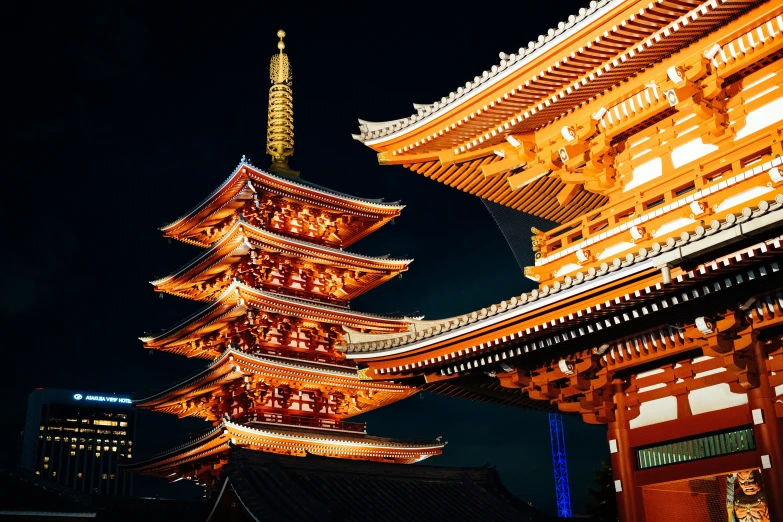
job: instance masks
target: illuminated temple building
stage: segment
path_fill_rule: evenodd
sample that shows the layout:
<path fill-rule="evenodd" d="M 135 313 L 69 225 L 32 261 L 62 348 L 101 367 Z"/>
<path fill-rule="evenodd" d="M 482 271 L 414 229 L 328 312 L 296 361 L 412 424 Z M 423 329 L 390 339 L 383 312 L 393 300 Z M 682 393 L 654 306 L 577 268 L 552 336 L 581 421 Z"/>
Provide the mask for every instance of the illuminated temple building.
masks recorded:
<path fill-rule="evenodd" d="M 783 3 L 752 0 L 600 0 L 528 44 L 434 103 L 416 105 L 412 116 L 381 123 L 361 121 L 357 139 L 377 152 L 380 164 L 395 165 L 485 199 L 557 223 L 553 229 L 531 232 L 535 261 L 524 273 L 539 285 L 533 290 L 461 316 L 418 323 L 412 331 L 351 333 L 344 349 L 349 358 L 363 365 L 365 378 L 486 401 L 579 414 L 586 423 L 606 425 L 621 521 L 630 522 L 684 520 L 783 521 L 783 349 L 781 343 L 783 312 L 783 226 L 783 89 Z"/>
<path fill-rule="evenodd" d="M 132 465 L 130 471 L 174 479 L 189 478 L 208 485 L 216 484 L 231 447 L 298 456 L 312 455 L 409 464 L 440 453 L 444 444 L 404 442 L 366 435 L 364 423 L 344 422 L 347 418 L 410 396 L 417 389 L 384 381 L 361 381 L 355 363 L 336 350 L 346 331 L 389 334 L 407 331 L 410 319 L 357 312 L 349 308 L 349 300 L 407 270 L 410 260 L 363 256 L 343 250 L 399 215 L 403 205 L 345 195 L 304 181 L 287 164 L 293 149 L 293 115 L 290 67 L 280 32 L 279 53 L 272 58 L 267 148 L 273 163 L 268 172 L 257 168 L 244 158 L 228 179 L 193 210 L 162 229 L 164 235 L 205 249 L 203 254 L 168 277 L 153 282 L 155 290 L 205 303 L 198 312 L 161 334 L 142 338 L 146 348 L 210 361 L 202 371 L 150 397 L 135 402 L 138 407 L 185 417 L 201 417 L 214 427 L 197 438 L 152 459 Z"/>

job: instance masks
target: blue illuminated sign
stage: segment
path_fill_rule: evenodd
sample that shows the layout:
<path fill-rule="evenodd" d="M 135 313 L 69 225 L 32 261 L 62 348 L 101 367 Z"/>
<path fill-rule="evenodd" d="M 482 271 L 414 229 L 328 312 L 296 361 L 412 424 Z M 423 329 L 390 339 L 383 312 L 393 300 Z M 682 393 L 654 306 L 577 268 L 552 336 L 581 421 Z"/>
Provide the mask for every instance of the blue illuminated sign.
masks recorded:
<path fill-rule="evenodd" d="M 78 401 L 83 399 L 87 401 L 96 402 L 118 403 L 121 404 L 132 404 L 132 400 L 130 398 L 116 397 L 110 396 L 88 395 L 84 396 L 79 393 L 73 395 L 74 399 Z"/>

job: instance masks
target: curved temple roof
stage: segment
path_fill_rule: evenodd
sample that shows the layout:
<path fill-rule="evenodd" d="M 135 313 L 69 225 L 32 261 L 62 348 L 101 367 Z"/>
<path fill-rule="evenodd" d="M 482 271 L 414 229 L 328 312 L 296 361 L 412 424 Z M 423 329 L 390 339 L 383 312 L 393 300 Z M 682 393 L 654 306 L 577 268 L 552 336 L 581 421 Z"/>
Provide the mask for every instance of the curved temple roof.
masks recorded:
<path fill-rule="evenodd" d="M 216 459 L 228 452 L 231 447 L 235 446 L 303 457 L 308 453 L 325 456 L 348 458 L 361 458 L 379 460 L 392 460 L 403 463 L 416 462 L 441 453 L 445 443 L 436 442 L 428 443 L 398 441 L 338 430 L 311 428 L 289 428 L 271 424 L 261 423 L 245 426 L 229 421 L 223 422 L 197 439 L 168 450 L 154 457 L 125 467 L 129 471 L 169 478 L 182 478 L 179 468 L 212 457 Z"/>
<path fill-rule="evenodd" d="M 749 12 L 763 0 L 628 0 L 624 2 L 602 0 L 562 24 L 518 54 L 504 55 L 500 64 L 433 105 L 416 106 L 418 114 L 405 119 L 379 124 L 359 123 L 362 133 L 356 137 L 377 152 L 379 163 L 402 165 L 414 172 L 485 199 L 562 224 L 604 206 L 621 187 L 601 158 L 600 147 L 593 147 L 586 167 L 575 160 L 587 157 L 582 149 L 574 150 L 566 169 L 559 151 L 563 141 L 562 129 L 553 123 L 562 120 L 586 130 L 591 128 L 591 116 L 607 110 L 617 92 L 631 89 L 643 73 L 649 75 L 655 66 L 686 49 L 686 54 L 699 55 L 716 44 L 711 37 L 739 17 L 753 18 Z M 723 31 L 720 42 L 731 40 L 732 35 Z M 611 138 L 601 132 L 598 141 Z"/>
<path fill-rule="evenodd" d="M 618 258 L 597 270 L 593 269 L 575 274 L 555 283 L 468 314 L 439 321 L 427 321 L 427 327 L 413 333 L 372 335 L 365 335 L 343 347 L 348 358 L 368 361 L 423 352 L 434 346 L 448 346 L 443 342 L 471 334 L 472 339 L 482 332 L 495 337 L 493 325 L 504 324 L 510 320 L 518 326 L 525 325 L 519 332 L 479 344 L 478 351 L 485 350 L 484 354 L 497 351 L 508 341 L 524 341 L 525 337 L 579 318 L 587 317 L 632 298 L 626 295 L 615 303 L 605 291 L 592 296 L 589 291 L 635 276 L 641 277 L 659 267 L 687 257 L 704 254 L 733 242 L 762 233 L 783 218 L 783 194 L 778 194 L 771 203 L 762 200 L 756 208 L 743 207 L 740 213 L 741 219 L 730 213 L 723 221 L 715 221 L 707 228 L 694 225 L 694 229 L 661 241 L 650 249 L 644 248 L 637 254 L 629 254 L 623 259 Z M 539 310 L 549 309 L 557 314 L 555 307 L 572 309 L 564 303 L 576 303 L 578 299 L 579 308 L 558 320 L 537 319 Z M 755 250 L 764 251 L 780 248 L 782 235 L 748 249 L 752 257 Z M 427 361 L 434 366 L 446 364 L 447 359 L 469 355 L 467 351 L 438 357 L 436 362 Z M 649 287 L 642 294 L 656 295 Z M 693 279 L 686 274 L 682 281 Z M 782 159 L 774 161 L 783 163 Z"/>
<path fill-rule="evenodd" d="M 567 21 L 559 23 L 557 28 L 551 28 L 534 41 L 530 41 L 527 47 L 520 47 L 517 53 L 510 54 L 500 53 L 500 63 L 483 72 L 439 100 L 428 104 L 413 104 L 416 113 L 408 117 L 384 122 L 374 122 L 359 120 L 361 133 L 352 137 L 369 145 L 390 140 L 403 134 L 405 130 L 415 125 L 417 126 L 434 119 L 486 89 L 511 75 L 532 61 L 557 43 L 569 37 L 577 30 L 585 26 L 610 9 L 622 4 L 622 0 L 590 1 L 588 7 L 580 9 L 576 15 L 569 16 Z"/>
<path fill-rule="evenodd" d="M 273 193 L 328 210 L 342 212 L 378 222 L 357 233 L 354 237 L 344 238 L 343 245 L 347 246 L 370 233 L 398 215 L 405 206 L 395 202 L 360 198 L 325 189 L 317 185 L 297 179 L 293 179 L 272 174 L 257 168 L 243 158 L 229 177 L 204 200 L 183 216 L 160 228 L 165 236 L 202 244 L 189 238 L 201 228 L 218 222 L 234 212 L 253 196 L 256 191 L 254 184 Z"/>
<path fill-rule="evenodd" d="M 373 381 L 361 380 L 355 368 L 323 363 L 295 360 L 289 358 L 265 355 L 252 355 L 230 348 L 208 366 L 197 373 L 149 397 L 133 401 L 137 406 L 161 412 L 183 416 L 200 415 L 198 411 L 188 412 L 183 407 L 184 403 L 197 397 L 221 389 L 226 383 L 242 381 L 245 376 L 256 374 L 271 379 L 292 379 L 314 390 L 326 387 L 341 389 L 360 390 L 372 395 L 372 400 L 362 403 L 361 407 L 354 404 L 343 417 L 347 418 L 405 398 L 417 392 L 415 389 L 383 381 Z"/>
<path fill-rule="evenodd" d="M 150 282 L 159 290 L 184 297 L 191 297 L 183 291 L 195 282 L 222 273 L 226 267 L 236 262 L 255 248 L 264 251 L 275 252 L 314 263 L 350 269 L 360 269 L 375 273 L 374 281 L 348 292 L 348 300 L 375 287 L 401 272 L 406 270 L 412 259 L 400 259 L 366 256 L 312 243 L 275 233 L 239 220 L 231 228 L 221 239 L 195 259 L 172 274 L 166 277 Z"/>
<path fill-rule="evenodd" d="M 251 309 L 257 309 L 279 314 L 298 317 L 303 319 L 343 325 L 358 329 L 363 328 L 380 331 L 396 331 L 407 330 L 409 321 L 406 317 L 395 318 L 353 311 L 348 308 L 327 305 L 320 302 L 298 299 L 280 294 L 261 291 L 235 281 L 223 293 L 219 298 L 198 312 L 159 335 L 140 337 L 146 347 L 169 350 L 179 353 L 185 353 L 188 343 L 220 328 Z"/>

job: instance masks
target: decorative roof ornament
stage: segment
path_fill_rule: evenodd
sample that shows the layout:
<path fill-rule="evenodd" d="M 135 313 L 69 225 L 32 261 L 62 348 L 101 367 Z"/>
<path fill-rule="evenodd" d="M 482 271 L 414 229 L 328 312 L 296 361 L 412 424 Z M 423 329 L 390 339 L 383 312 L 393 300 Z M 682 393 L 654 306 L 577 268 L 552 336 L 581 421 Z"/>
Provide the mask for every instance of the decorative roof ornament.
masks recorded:
<path fill-rule="evenodd" d="M 288 165 L 288 157 L 294 153 L 293 98 L 291 87 L 292 81 L 292 73 L 288 56 L 284 53 L 285 45 L 283 39 L 286 34 L 282 29 L 276 33 L 280 40 L 277 45 L 279 51 L 278 55 L 273 55 L 270 61 L 270 79 L 272 83 L 269 93 L 266 153 L 272 157 L 271 171 L 276 173 L 296 176 L 300 174 L 290 169 Z"/>

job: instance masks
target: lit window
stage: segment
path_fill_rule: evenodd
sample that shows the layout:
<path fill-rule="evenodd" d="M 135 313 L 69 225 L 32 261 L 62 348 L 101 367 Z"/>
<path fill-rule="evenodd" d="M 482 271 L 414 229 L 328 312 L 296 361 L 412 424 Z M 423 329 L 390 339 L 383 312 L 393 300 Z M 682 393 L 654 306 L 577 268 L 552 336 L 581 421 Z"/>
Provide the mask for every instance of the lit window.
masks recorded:
<path fill-rule="evenodd" d="M 49 465 L 48 464 L 44 464 L 44 469 L 48 469 Z"/>
<path fill-rule="evenodd" d="M 52 439 L 52 437 L 51 436 L 47 436 L 46 439 L 46 440 L 50 442 Z"/>
<path fill-rule="evenodd" d="M 109 450 L 109 446 L 104 446 L 104 451 L 108 452 Z"/>
<path fill-rule="evenodd" d="M 127 427 L 128 425 L 128 423 L 124 421 L 123 422 L 119 422 L 119 426 L 122 427 Z"/>
<path fill-rule="evenodd" d="M 85 446 L 84 444 L 80 444 L 79 447 L 80 450 L 84 450 Z"/>
<path fill-rule="evenodd" d="M 126 441 L 125 440 L 121 440 L 120 443 L 120 444 L 124 446 L 126 443 Z"/>
<path fill-rule="evenodd" d="M 97 420 L 97 419 L 93 421 L 94 426 L 95 425 L 108 426 L 116 426 L 118 425 L 117 421 L 101 420 Z"/>
<path fill-rule="evenodd" d="M 59 442 L 61 440 L 59 436 L 56 436 L 55 439 L 56 442 Z"/>
<path fill-rule="evenodd" d="M 101 453 L 100 455 L 100 452 L 96 452 L 95 455 L 96 457 L 100 457 Z"/>
<path fill-rule="evenodd" d="M 128 441 L 128 444 L 131 445 L 132 445 L 132 441 Z"/>
<path fill-rule="evenodd" d="M 50 459 L 50 457 L 49 456 L 45 456 L 44 458 L 44 462 L 48 462 Z"/>
<path fill-rule="evenodd" d="M 42 424 L 40 427 L 40 430 L 44 430 L 44 426 Z"/>
<path fill-rule="evenodd" d="M 131 453 L 130 455 L 129 453 L 127 456 L 128 459 L 131 459 L 132 457 Z"/>
<path fill-rule="evenodd" d="M 82 472 L 80 472 L 77 474 L 77 478 L 82 478 L 83 475 Z"/>
<path fill-rule="evenodd" d="M 75 451 L 71 451 L 70 454 L 71 456 L 75 456 L 76 454 L 76 452 Z"/>
<path fill-rule="evenodd" d="M 106 480 L 108 478 L 107 474 L 103 473 L 105 474 L 102 474 L 102 479 Z"/>
<path fill-rule="evenodd" d="M 82 423 L 89 424 L 90 422 L 90 420 L 88 419 L 82 419 L 81 421 Z"/>
<path fill-rule="evenodd" d="M 40 475 L 40 471 L 36 471 L 36 475 Z"/>
<path fill-rule="evenodd" d="M 71 449 L 75 450 L 76 448 L 76 444 L 71 444 Z"/>
<path fill-rule="evenodd" d="M 110 474 L 109 477 L 112 481 L 115 477 L 115 475 L 114 474 Z"/>
<path fill-rule="evenodd" d="M 112 449 L 113 452 L 116 452 L 117 450 L 117 446 L 113 446 Z"/>
<path fill-rule="evenodd" d="M 52 474 L 53 477 L 56 477 L 57 476 L 57 472 L 55 471 L 53 471 Z"/>
<path fill-rule="evenodd" d="M 66 421 L 69 422 L 78 422 L 78 420 L 73 418 L 66 418 Z"/>

